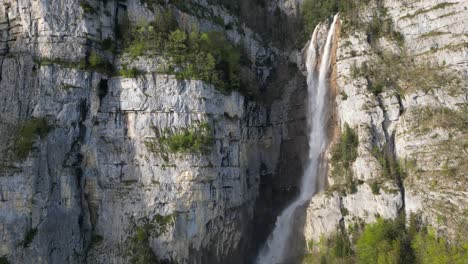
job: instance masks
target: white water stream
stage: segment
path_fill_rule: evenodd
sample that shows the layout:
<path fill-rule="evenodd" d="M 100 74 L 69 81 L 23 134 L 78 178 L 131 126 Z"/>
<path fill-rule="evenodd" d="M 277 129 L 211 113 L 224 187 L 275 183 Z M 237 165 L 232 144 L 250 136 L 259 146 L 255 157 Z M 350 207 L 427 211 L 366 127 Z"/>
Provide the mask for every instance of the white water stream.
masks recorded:
<path fill-rule="evenodd" d="M 307 114 L 308 116 L 309 141 L 309 154 L 305 170 L 302 178 L 300 194 L 277 218 L 275 228 L 268 238 L 256 260 L 257 264 L 273 264 L 286 263 L 285 258 L 288 252 L 288 244 L 295 220 L 294 218 L 296 209 L 308 202 L 316 192 L 317 182 L 320 177 L 324 177 L 325 171 L 320 163 L 321 157 L 327 146 L 326 115 L 328 82 L 327 78 L 330 67 L 330 58 L 333 39 L 338 15 L 336 15 L 328 32 L 326 42 L 323 48 L 320 64 L 318 72 L 316 70 L 317 61 L 320 57 L 317 54 L 317 35 L 320 24 L 314 30 L 307 53 L 306 64 L 308 74 L 307 78 L 308 90 L 308 99 L 309 105 Z"/>

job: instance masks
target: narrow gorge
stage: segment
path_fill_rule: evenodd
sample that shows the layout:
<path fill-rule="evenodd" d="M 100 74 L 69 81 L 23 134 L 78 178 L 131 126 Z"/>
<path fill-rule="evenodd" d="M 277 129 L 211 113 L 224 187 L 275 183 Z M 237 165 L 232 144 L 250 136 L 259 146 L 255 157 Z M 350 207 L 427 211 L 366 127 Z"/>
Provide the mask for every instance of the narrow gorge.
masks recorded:
<path fill-rule="evenodd" d="M 464 264 L 468 262 L 468 1 L 458 0 L 147 0 L 0 0 L 0 264 L 124 263 L 233 264 L 411 263 Z"/>

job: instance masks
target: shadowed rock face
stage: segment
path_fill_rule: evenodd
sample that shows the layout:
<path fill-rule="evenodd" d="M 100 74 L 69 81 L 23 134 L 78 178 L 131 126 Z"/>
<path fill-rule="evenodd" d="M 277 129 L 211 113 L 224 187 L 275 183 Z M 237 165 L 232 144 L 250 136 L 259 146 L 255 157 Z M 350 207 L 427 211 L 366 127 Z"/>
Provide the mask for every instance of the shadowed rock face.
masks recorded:
<path fill-rule="evenodd" d="M 12 263 L 25 263 L 32 259 L 39 263 L 127 263 L 139 255 L 182 263 L 239 263 L 248 261 L 257 244 L 268 231 L 279 210 L 295 192 L 306 140 L 304 132 L 304 77 L 296 71 L 293 76 L 262 62 L 273 59 L 284 60 L 275 49 L 261 45 L 262 41 L 248 28 L 226 32 L 230 40 L 236 43 L 243 41 L 258 77 L 266 81 L 261 87 L 264 97 L 271 97 L 267 83 L 282 79 L 273 99 L 266 103 L 246 98 L 238 92 L 222 93 L 209 84 L 194 80 L 178 80 L 171 76 L 151 72 L 165 59 L 157 57 L 140 57 L 134 60 L 102 50 L 99 44 L 106 38 L 115 39 L 114 27 L 126 14 L 133 22 L 142 17 L 155 18 L 152 9 L 138 1 L 87 1 L 88 7 L 77 1 L 2 1 L 0 5 L 0 179 L 0 257 L 4 256 Z M 176 152 L 151 148 L 150 143 L 154 143 L 168 129 L 174 133 L 206 122 L 214 139 L 207 152 Z M 34 118 L 46 118 L 49 127 L 47 135 L 41 137 L 34 135 L 32 147 L 24 159 L 15 158 L 14 151 L 22 126 Z M 89 60 L 91 52 L 97 53 L 120 69 L 124 63 L 145 73 L 135 78 L 124 78 L 98 72 L 79 65 Z M 175 9 L 179 22 L 189 20 L 204 30 L 226 30 L 215 23 L 182 12 Z M 206 7 L 228 22 L 237 20 L 217 6 Z"/>

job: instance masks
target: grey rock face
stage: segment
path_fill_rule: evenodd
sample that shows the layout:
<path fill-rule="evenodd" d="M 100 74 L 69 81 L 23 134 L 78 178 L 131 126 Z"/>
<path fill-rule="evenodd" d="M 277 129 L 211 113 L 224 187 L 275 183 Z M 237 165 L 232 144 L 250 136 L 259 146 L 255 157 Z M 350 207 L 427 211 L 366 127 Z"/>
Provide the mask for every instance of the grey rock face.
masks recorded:
<path fill-rule="evenodd" d="M 154 17 L 154 13 L 139 1 L 86 1 L 95 13 L 86 12 L 79 1 L 15 1 L 5 0 L 0 3 L 0 170 L 0 256 L 5 256 L 12 263 L 94 263 L 129 263 L 137 247 L 149 248 L 157 258 L 185 263 L 239 263 L 243 261 L 242 253 L 249 246 L 255 207 L 261 178 L 284 170 L 280 161 L 284 150 L 294 144 L 288 141 L 301 135 L 302 120 L 301 111 L 297 106 L 303 104 L 303 97 L 295 95 L 303 86 L 297 84 L 303 77 L 286 85 L 285 94 L 268 106 L 251 100 L 236 92 L 226 94 L 201 81 L 177 80 L 173 76 L 153 73 L 148 70 L 165 62 L 157 58 L 139 58 L 131 64 L 147 73 L 134 78 L 116 77 L 77 67 L 93 50 L 115 62 L 117 68 L 130 61 L 126 58 L 100 52 L 100 41 L 108 37 L 114 38 L 115 21 L 126 11 L 131 19 Z M 176 132 L 208 122 L 214 141 L 207 152 L 187 152 L 155 151 L 148 146 L 148 142 L 156 142 L 166 130 Z M 32 149 L 24 160 L 14 156 L 15 141 L 23 124 L 33 118 L 45 118 L 50 128 L 45 137 L 34 136 Z M 245 43 L 252 60 L 266 60 L 274 56 L 274 50 L 264 46 L 253 32 L 246 28 L 243 35 L 236 31 L 227 32 L 232 41 Z M 195 21 L 203 31 L 218 27 L 211 22 L 181 13 L 179 17 Z M 265 80 L 269 76 L 270 66 L 257 67 L 257 73 Z M 214 6 L 213 11 L 228 21 L 236 19 Z"/>

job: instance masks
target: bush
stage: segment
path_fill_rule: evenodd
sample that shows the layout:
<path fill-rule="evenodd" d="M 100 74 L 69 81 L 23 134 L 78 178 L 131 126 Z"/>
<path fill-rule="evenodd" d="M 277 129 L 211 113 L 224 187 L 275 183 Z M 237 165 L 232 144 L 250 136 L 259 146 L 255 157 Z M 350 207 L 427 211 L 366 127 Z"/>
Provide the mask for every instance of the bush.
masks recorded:
<path fill-rule="evenodd" d="M 50 129 L 47 122 L 47 119 L 43 118 L 32 118 L 20 126 L 16 134 L 16 139 L 14 143 L 13 150 L 14 155 L 17 160 L 25 160 L 33 148 L 36 137 L 38 136 L 42 138 L 46 136 Z"/>
<path fill-rule="evenodd" d="M 375 195 L 379 195 L 380 193 L 380 185 L 378 181 L 373 181 L 370 185 L 372 193 Z"/>
<path fill-rule="evenodd" d="M 157 141 L 146 141 L 145 144 L 149 151 L 155 153 L 162 155 L 165 160 L 168 161 L 167 152 L 178 153 L 205 153 L 209 151 L 214 143 L 214 140 L 211 129 L 207 122 L 202 124 L 197 125 L 174 132 L 168 130 L 164 131 Z"/>
<path fill-rule="evenodd" d="M 178 152 L 182 153 L 193 152 L 199 152 L 203 153 L 208 151 L 211 147 L 214 142 L 210 126 L 206 123 L 193 127 L 181 131 L 177 133 L 165 135 L 159 139 L 161 144 L 166 145 L 171 152 Z"/>
<path fill-rule="evenodd" d="M 88 59 L 89 65 L 88 69 L 102 73 L 109 74 L 113 73 L 112 65 L 106 60 L 96 53 L 92 51 Z"/>
<path fill-rule="evenodd" d="M 1 257 L 0 258 L 0 264 L 9 264 L 9 263 L 8 259 L 4 256 L 3 256 Z"/>
<path fill-rule="evenodd" d="M 87 2 L 85 1 L 81 1 L 80 4 L 81 9 L 82 9 L 85 14 L 92 14 L 96 13 L 95 9 Z"/>
<path fill-rule="evenodd" d="M 23 242 L 23 247 L 27 247 L 33 240 L 37 232 L 37 229 L 36 228 L 32 228 L 34 229 L 30 229 L 26 234 Z"/>
<path fill-rule="evenodd" d="M 135 78 L 139 75 L 142 73 L 137 69 L 138 68 L 133 67 L 129 69 L 125 66 L 119 71 L 119 75 L 126 78 Z"/>

